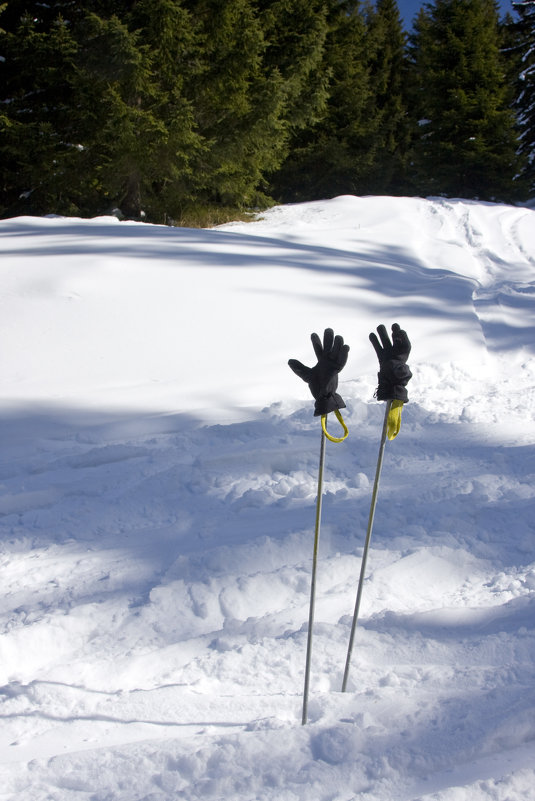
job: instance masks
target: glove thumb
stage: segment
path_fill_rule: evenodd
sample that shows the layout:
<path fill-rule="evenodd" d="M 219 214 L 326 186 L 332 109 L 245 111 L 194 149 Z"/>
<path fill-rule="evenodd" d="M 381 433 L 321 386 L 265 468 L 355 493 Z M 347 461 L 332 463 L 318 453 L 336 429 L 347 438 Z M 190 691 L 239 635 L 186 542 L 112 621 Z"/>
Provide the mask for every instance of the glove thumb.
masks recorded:
<path fill-rule="evenodd" d="M 310 378 L 311 368 L 309 368 L 304 365 L 299 361 L 295 359 L 290 359 L 288 362 L 289 367 L 291 368 L 294 373 L 304 381 L 308 383 Z"/>

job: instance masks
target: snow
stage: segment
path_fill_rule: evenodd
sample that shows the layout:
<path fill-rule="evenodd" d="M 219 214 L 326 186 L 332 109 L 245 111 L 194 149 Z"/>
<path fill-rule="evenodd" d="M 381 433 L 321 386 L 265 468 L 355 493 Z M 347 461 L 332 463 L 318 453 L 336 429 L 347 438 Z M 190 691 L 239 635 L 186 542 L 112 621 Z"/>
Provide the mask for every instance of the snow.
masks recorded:
<path fill-rule="evenodd" d="M 23 801 L 357 801 L 532 801 L 535 797 L 535 560 L 535 211 L 523 207 L 432 198 L 339 197 L 327 201 L 275 207 L 250 224 L 234 223 L 210 230 L 175 229 L 114 219 L 20 218 L 0 221 L 0 430 L 0 698 L 0 799 Z M 331 325 L 352 347 L 340 383 L 350 435 L 346 443 L 327 446 L 308 723 L 301 716 L 320 433 L 308 388 L 286 366 L 290 356 L 314 364 L 310 334 Z M 398 438 L 388 442 L 347 693 L 341 688 L 384 407 L 373 399 L 378 365 L 367 335 L 380 323 L 404 326 L 412 340 L 410 396 Z"/>

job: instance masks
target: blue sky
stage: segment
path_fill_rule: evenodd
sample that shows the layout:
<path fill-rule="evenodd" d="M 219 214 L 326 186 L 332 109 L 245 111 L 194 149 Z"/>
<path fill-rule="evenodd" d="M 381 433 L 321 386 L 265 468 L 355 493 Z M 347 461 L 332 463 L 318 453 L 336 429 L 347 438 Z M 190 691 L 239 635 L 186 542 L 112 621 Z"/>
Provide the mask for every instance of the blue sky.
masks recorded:
<path fill-rule="evenodd" d="M 412 21 L 420 8 L 423 4 L 422 0 L 397 0 L 401 15 L 407 30 L 412 26 Z M 511 0 L 499 0 L 499 5 L 503 15 L 504 14 L 512 9 L 512 5 Z"/>

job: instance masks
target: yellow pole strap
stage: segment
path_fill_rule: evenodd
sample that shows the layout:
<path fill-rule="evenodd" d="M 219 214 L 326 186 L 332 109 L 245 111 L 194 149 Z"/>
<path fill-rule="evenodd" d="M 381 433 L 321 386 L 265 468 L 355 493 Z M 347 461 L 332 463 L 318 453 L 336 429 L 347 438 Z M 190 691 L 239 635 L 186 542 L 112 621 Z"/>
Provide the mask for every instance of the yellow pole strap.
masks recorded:
<path fill-rule="evenodd" d="M 403 404 L 403 402 L 398 400 L 392 400 L 390 408 L 387 418 L 387 435 L 389 440 L 393 440 L 399 432 L 401 425 L 401 415 Z"/>
<path fill-rule="evenodd" d="M 321 423 L 323 432 L 330 441 L 334 443 L 340 443 L 344 441 L 347 437 L 349 432 L 347 427 L 345 423 L 339 410 L 335 410 L 335 414 L 343 429 L 344 433 L 342 437 L 335 437 L 331 435 L 327 432 L 326 424 L 327 416 L 326 414 L 321 416 Z"/>

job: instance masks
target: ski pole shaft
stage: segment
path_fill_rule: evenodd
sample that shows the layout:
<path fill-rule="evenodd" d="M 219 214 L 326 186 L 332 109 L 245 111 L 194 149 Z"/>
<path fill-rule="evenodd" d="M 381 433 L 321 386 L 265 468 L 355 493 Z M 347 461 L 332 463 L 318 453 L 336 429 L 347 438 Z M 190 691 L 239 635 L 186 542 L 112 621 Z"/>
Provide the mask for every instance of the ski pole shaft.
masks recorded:
<path fill-rule="evenodd" d="M 372 496 L 366 537 L 362 559 L 361 568 L 350 636 L 343 680 L 342 688 L 342 692 L 346 691 L 352 653 L 361 600 L 369 547 L 373 526 L 379 484 L 382 467 L 385 444 L 386 441 L 388 417 L 392 401 L 387 401 L 385 412 L 382 432 Z"/>
<path fill-rule="evenodd" d="M 325 458 L 325 445 L 326 437 L 322 429 L 321 439 L 317 495 L 315 529 L 312 568 L 310 601 L 308 627 L 307 646 L 303 700 L 302 719 L 302 725 L 306 725 L 308 714 L 308 701 L 310 672 L 315 604 L 317 559 L 320 533 L 323 487 L 323 478 Z"/>

